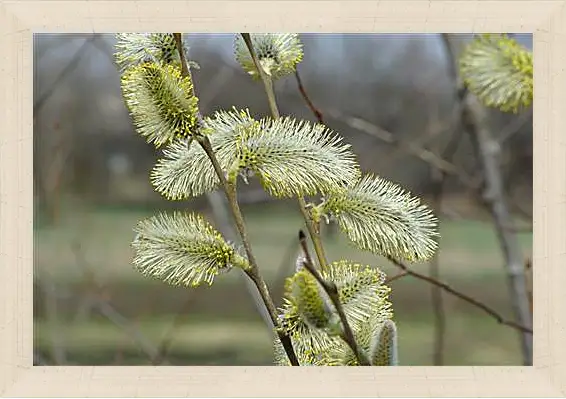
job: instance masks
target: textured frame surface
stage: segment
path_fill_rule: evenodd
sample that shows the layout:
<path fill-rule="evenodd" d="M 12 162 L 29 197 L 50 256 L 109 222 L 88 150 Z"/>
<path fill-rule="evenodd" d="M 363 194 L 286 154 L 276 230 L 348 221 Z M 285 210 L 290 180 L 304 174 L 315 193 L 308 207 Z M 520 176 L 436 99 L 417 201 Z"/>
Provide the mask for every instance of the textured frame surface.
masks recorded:
<path fill-rule="evenodd" d="M 99 1 L 0 1 L 1 96 L 0 115 L 0 395 L 12 397 L 52 396 L 175 397 L 179 396 L 280 397 L 284 396 L 351 397 L 412 396 L 457 397 L 462 396 L 565 397 L 566 391 L 566 147 L 566 1 L 399 1 Z M 165 30 L 187 32 L 291 31 L 296 32 L 533 32 L 535 66 L 534 123 L 534 228 L 533 261 L 535 265 L 534 290 L 534 367 L 433 367 L 341 368 L 221 367 L 32 367 L 33 327 L 32 302 L 33 245 L 32 126 L 32 32 L 113 32 Z"/>

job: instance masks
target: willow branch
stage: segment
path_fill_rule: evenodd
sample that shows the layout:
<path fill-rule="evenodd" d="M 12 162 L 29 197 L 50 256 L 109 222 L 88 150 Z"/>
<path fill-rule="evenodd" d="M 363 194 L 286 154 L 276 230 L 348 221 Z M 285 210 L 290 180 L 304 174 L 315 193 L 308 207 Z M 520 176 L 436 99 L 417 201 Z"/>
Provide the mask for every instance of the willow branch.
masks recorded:
<path fill-rule="evenodd" d="M 359 364 L 365 366 L 370 366 L 371 364 L 366 354 L 361 350 L 357 344 L 352 330 L 349 324 L 341 302 L 340 302 L 338 290 L 336 286 L 333 282 L 326 281 L 314 267 L 312 260 L 309 254 L 306 242 L 306 237 L 302 229 L 299 233 L 299 240 L 305 256 L 305 260 L 303 265 L 313 276 L 321 286 L 332 302 L 338 314 L 343 327 L 343 331 L 342 338 L 348 345 L 351 348 L 357 359 Z"/>
<path fill-rule="evenodd" d="M 280 115 L 276 101 L 273 85 L 273 81 L 270 76 L 267 75 L 260 63 L 256 53 L 249 33 L 241 33 L 243 39 L 249 51 L 259 75 L 263 83 L 267 97 L 272 116 L 275 120 L 280 117 Z M 306 226 L 314 246 L 321 269 L 324 269 L 328 263 L 324 251 L 320 234 L 311 217 L 308 211 L 306 202 L 303 197 L 298 197 L 299 207 L 305 220 Z"/>
<path fill-rule="evenodd" d="M 213 150 L 210 141 L 207 136 L 196 138 L 210 160 L 219 179 L 229 204 L 230 209 L 243 244 L 251 267 L 245 272 L 255 284 L 263 301 L 267 308 L 272 323 L 292 365 L 298 366 L 299 364 L 289 336 L 280 331 L 276 309 L 268 289 L 267 285 L 260 274 L 258 265 L 252 250 L 243 216 L 238 204 L 235 185 L 230 184 L 227 180 L 225 175 Z M 183 49 L 181 33 L 174 33 L 175 38 L 181 61 L 182 72 L 183 76 L 191 76 Z M 199 112 L 199 121 L 202 127 L 203 120 Z"/>

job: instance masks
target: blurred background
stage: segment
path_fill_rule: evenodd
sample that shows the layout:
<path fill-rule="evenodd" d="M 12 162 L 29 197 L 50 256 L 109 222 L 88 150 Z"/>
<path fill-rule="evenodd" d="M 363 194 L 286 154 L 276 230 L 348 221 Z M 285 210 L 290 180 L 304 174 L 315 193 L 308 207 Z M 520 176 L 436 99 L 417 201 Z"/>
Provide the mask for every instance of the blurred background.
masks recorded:
<path fill-rule="evenodd" d="M 131 266 L 133 229 L 138 221 L 165 209 L 194 209 L 207 215 L 216 226 L 225 223 L 220 196 L 214 194 L 182 202 L 167 202 L 154 191 L 147 176 L 161 153 L 135 134 L 121 96 L 119 73 L 113 61 L 113 34 L 36 34 L 34 40 L 34 230 L 35 238 L 34 287 L 34 343 L 36 364 L 95 365 L 272 365 L 272 341 L 241 274 L 235 270 L 216 279 L 214 286 L 195 289 L 175 288 L 139 275 Z M 388 35 L 302 34 L 305 56 L 298 68 L 303 87 L 326 125 L 350 141 L 363 169 L 400 183 L 435 209 L 441 221 L 441 240 L 437 263 L 411 265 L 413 270 L 440 280 L 489 306 L 505 319 L 514 319 L 503 256 L 494 222 L 482 196 L 482 173 L 468 136 L 461 135 L 449 161 L 441 154 L 460 128 L 456 85 L 450 71 L 451 62 L 440 34 Z M 484 311 L 456 297 L 412 276 L 405 276 L 391 281 L 393 306 L 398 327 L 400 365 L 519 365 L 523 362 L 518 331 L 500 323 Z M 249 79 L 233 58 L 233 34 L 188 34 L 190 59 L 200 64 L 193 77 L 203 113 L 208 114 L 220 109 L 247 108 L 257 117 L 270 114 L 262 85 Z M 276 304 L 280 305 L 284 281 L 292 272 L 299 248 L 296 236 L 303 223 L 295 202 L 272 201 L 254 181 L 249 186 L 241 185 L 242 208 L 248 223 L 253 247 Z M 527 263 L 532 251 L 532 110 L 510 115 L 487 109 L 486 124 L 496 143 L 506 202 L 513 217 L 513 233 L 520 242 L 521 256 Z M 391 278 L 400 270 L 388 261 L 354 249 L 332 225 L 325 230 L 325 243 L 330 260 L 345 258 L 381 267 Z M 291 74 L 275 84 L 281 114 L 317 121 L 300 92 L 296 77 Z M 439 163 L 447 174 L 440 203 L 437 189 Z M 454 38 L 456 53 L 472 37 L 458 34 Z M 532 35 L 514 35 L 525 47 L 532 48 Z"/>

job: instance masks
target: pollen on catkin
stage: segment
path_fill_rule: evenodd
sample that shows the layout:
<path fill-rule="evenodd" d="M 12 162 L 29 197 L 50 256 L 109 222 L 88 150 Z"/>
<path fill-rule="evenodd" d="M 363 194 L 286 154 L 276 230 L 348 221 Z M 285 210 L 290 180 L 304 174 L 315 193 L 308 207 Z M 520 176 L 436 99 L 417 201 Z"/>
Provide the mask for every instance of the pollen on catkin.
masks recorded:
<path fill-rule="evenodd" d="M 347 186 L 345 190 L 333 191 L 325 197 L 325 201 L 314 209 L 316 214 L 324 214 L 335 219 L 341 229 L 358 248 L 369 251 L 382 256 L 388 256 L 413 262 L 429 260 L 438 249 L 438 222 L 436 217 L 429 208 L 418 199 L 400 186 L 373 174 L 366 174 L 359 180 Z"/>
<path fill-rule="evenodd" d="M 346 343 L 340 338 L 327 332 L 328 328 L 319 328 L 333 323 L 325 315 L 333 315 L 333 312 L 321 313 L 321 301 L 324 305 L 324 296 L 318 297 L 313 289 L 309 290 L 303 287 L 316 287 L 309 278 L 315 279 L 306 269 L 302 268 L 286 281 L 284 303 L 279 312 L 279 318 L 282 330 L 289 335 L 298 358 L 301 365 L 355 365 L 355 357 Z M 336 285 L 340 301 L 347 319 L 356 337 L 365 350 L 369 350 L 370 341 L 377 326 L 392 318 L 393 314 L 389 300 L 390 288 L 385 285 L 385 274 L 378 269 L 345 260 L 330 263 L 320 275 L 323 279 Z M 287 365 L 288 361 L 280 344 L 275 341 L 276 364 Z M 322 309 L 335 309 L 327 304 Z M 307 292 L 313 293 L 307 296 Z"/>
<path fill-rule="evenodd" d="M 162 213 L 139 222 L 135 230 L 136 236 L 132 244 L 134 251 L 133 265 L 140 273 L 173 285 L 194 287 L 205 283 L 210 285 L 220 272 L 229 270 L 233 267 L 247 268 L 248 264 L 246 259 L 213 228 L 202 216 L 192 213 L 176 212 L 172 214 Z"/>
<path fill-rule="evenodd" d="M 195 133 L 198 119 L 198 99 L 193 94 L 193 86 L 190 77 L 181 77 L 181 71 L 177 66 L 152 63 L 146 63 L 130 67 L 121 77 L 122 90 L 125 102 L 133 120 L 134 125 L 138 133 L 148 141 L 158 147 L 169 144 L 174 140 L 187 137 Z"/>

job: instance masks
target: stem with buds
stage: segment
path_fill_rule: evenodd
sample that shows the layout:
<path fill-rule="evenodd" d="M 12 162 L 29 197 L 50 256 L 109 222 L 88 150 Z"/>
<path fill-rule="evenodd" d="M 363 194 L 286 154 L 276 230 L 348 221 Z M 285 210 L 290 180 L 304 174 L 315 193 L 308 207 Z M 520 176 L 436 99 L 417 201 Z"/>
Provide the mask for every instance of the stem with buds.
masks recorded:
<path fill-rule="evenodd" d="M 300 238 L 304 253 L 308 260 L 304 265 L 320 284 L 327 293 L 334 305 L 337 311 L 343 326 L 344 332 L 342 337 L 354 352 L 358 360 L 361 365 L 372 365 L 356 343 L 353 332 L 348 322 L 342 306 L 339 300 L 337 288 L 335 284 L 324 280 L 315 268 L 308 254 L 304 233 L 301 231 Z M 280 117 L 274 91 L 272 78 L 266 74 L 260 63 L 256 53 L 249 33 L 241 33 L 242 37 L 247 46 L 255 66 L 264 85 L 268 100 L 269 105 L 273 118 L 276 119 Z M 306 202 L 303 197 L 299 197 L 298 200 L 300 209 L 303 216 L 316 253 L 321 270 L 323 270 L 327 267 L 328 263 L 325 256 L 321 238 L 317 227 L 313 221 L 308 211 Z"/>
<path fill-rule="evenodd" d="M 355 355 L 360 365 L 365 366 L 370 366 L 371 363 L 367 356 L 356 343 L 354 335 L 350 325 L 349 324 L 344 310 L 342 304 L 339 299 L 339 294 L 336 285 L 332 282 L 326 281 L 314 267 L 307 246 L 304 234 L 302 230 L 299 233 L 299 239 L 304 253 L 305 259 L 303 265 L 313 276 L 322 287 L 332 302 L 337 312 L 343 326 L 343 332 L 340 337 L 347 343 Z"/>
<path fill-rule="evenodd" d="M 273 80 L 270 75 L 269 77 L 260 63 L 256 53 L 249 33 L 241 33 L 243 39 L 247 46 L 256 68 L 263 83 L 267 97 L 272 116 L 275 120 L 280 117 L 273 86 Z M 320 268 L 324 270 L 328 265 L 319 231 L 319 229 L 315 225 L 309 213 L 305 199 L 302 197 L 298 197 L 299 207 L 304 219 L 316 253 Z"/>
<path fill-rule="evenodd" d="M 209 158 L 218 177 L 229 204 L 232 215 L 246 252 L 251 268 L 245 271 L 248 276 L 255 284 L 268 310 L 271 320 L 281 342 L 290 361 L 291 365 L 298 367 L 299 363 L 294 351 L 290 337 L 280 330 L 275 305 L 269 293 L 268 287 L 260 273 L 259 268 L 251 247 L 248 237 L 244 219 L 238 203 L 235 184 L 229 183 L 214 152 L 211 144 L 207 136 L 201 136 L 197 135 L 195 138 L 199 143 Z M 181 61 L 182 75 L 190 77 L 190 71 L 188 68 L 185 55 L 183 50 L 181 33 L 174 33 L 175 38 Z M 199 112 L 199 126 L 203 127 L 203 119 Z"/>

